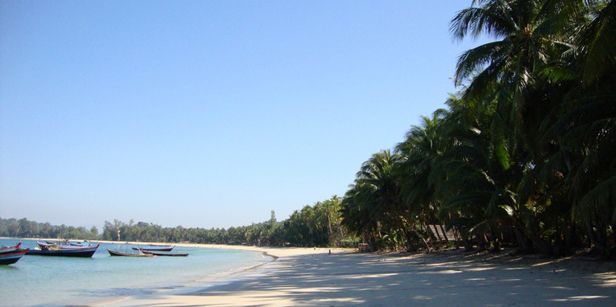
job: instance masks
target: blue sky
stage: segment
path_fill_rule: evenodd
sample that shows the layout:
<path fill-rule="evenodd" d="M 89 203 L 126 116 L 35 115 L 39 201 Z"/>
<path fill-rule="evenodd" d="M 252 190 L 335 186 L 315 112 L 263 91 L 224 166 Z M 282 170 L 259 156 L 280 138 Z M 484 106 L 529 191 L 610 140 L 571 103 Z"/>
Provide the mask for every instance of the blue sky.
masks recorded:
<path fill-rule="evenodd" d="M 377 151 L 393 147 L 419 118 L 441 107 L 449 92 L 456 90 L 451 80 L 458 55 L 475 43 L 453 41 L 447 29 L 450 18 L 471 1 L 0 1 L 0 216 L 85 226 L 102 225 L 104 220 L 145 221 L 170 226 L 228 227 L 266 220 L 273 209 L 280 220 L 304 206 L 346 191 L 361 163 Z"/>

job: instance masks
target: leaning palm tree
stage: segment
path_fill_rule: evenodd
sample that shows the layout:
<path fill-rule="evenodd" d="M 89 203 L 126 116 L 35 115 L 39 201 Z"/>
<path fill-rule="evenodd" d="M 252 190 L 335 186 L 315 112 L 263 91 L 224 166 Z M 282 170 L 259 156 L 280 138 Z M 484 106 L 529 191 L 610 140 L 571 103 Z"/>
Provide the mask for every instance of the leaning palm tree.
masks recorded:
<path fill-rule="evenodd" d="M 457 85 L 466 84 L 465 98 L 479 100 L 494 107 L 496 111 L 492 120 L 492 134 L 496 158 L 502 162 L 502 167 L 506 169 L 513 163 L 512 158 L 524 143 L 518 140 L 530 137 L 525 128 L 527 119 L 523 114 L 528 104 L 526 93 L 553 64 L 559 62 L 562 55 L 573 49 L 572 37 L 566 34 L 569 23 L 561 22 L 561 12 L 570 9 L 560 1 L 520 0 L 475 0 L 469 8 L 461 10 L 452 20 L 450 28 L 454 38 L 462 40 L 468 37 L 476 38 L 482 35 L 494 37 L 494 41 L 478 46 L 463 53 L 459 58 L 456 69 L 455 80 Z M 557 70 L 551 69 L 552 73 Z"/>
<path fill-rule="evenodd" d="M 456 84 L 468 83 L 464 95 L 465 101 L 481 101 L 495 110 L 490 126 L 493 160 L 499 162 L 501 170 L 490 168 L 489 176 L 510 194 L 514 220 L 533 240 L 534 248 L 543 251 L 550 250 L 542 237 L 546 233 L 553 233 L 553 229 L 542 228 L 553 215 L 566 214 L 566 209 L 555 213 L 556 204 L 562 192 L 563 185 L 555 185 L 539 179 L 540 170 L 554 151 L 553 139 L 542 143 L 541 126 L 558 119 L 564 106 L 558 91 L 567 88 L 569 80 L 576 78 L 572 64 L 579 52 L 577 36 L 584 28 L 591 10 L 599 1 L 509 0 L 475 0 L 470 7 L 459 12 L 451 22 L 451 30 L 455 38 L 477 37 L 484 34 L 494 37 L 495 41 L 473 48 L 460 56 L 456 71 Z"/>
<path fill-rule="evenodd" d="M 465 95 L 470 96 L 478 94 L 485 94 L 489 88 L 497 86 L 505 89 L 514 97 L 518 97 L 523 92 L 524 88 L 533 82 L 539 69 L 544 66 L 555 57 L 572 47 L 570 43 L 560 40 L 561 27 L 557 26 L 551 17 L 563 8 L 552 1 L 526 0 L 474 0 L 471 7 L 460 11 L 452 20 L 450 28 L 454 38 L 461 40 L 469 36 L 476 38 L 484 34 L 494 37 L 495 41 L 487 43 L 464 52 L 459 58 L 454 81 L 459 85 L 466 81 L 471 80 Z"/>

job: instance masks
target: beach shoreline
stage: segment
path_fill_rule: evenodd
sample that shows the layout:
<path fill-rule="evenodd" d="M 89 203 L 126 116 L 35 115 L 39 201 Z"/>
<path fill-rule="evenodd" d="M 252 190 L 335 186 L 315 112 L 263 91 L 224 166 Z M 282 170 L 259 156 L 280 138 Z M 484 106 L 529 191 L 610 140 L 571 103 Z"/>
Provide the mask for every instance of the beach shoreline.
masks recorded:
<path fill-rule="evenodd" d="M 346 253 L 358 250 L 354 248 L 320 247 L 265 247 L 250 245 L 211 244 L 209 243 L 185 243 L 163 242 L 126 241 L 98 240 L 92 240 L 93 243 L 104 243 L 120 245 L 124 244 L 129 245 L 161 245 L 165 246 L 170 245 L 179 247 L 200 248 L 225 249 L 230 250 L 239 250 L 265 253 L 265 255 L 275 258 L 297 255 L 328 253 L 330 252 L 335 253 L 345 252 Z M 0 237 L 0 239 L 29 240 L 37 241 L 54 240 L 59 240 L 56 238 L 26 238 Z M 84 241 L 77 239 L 67 239 L 73 241 Z"/>
<path fill-rule="evenodd" d="M 194 305 L 239 306 L 254 305 L 277 306 L 322 306 L 361 305 L 393 306 L 398 305 L 440 306 L 464 306 L 470 304 L 478 306 L 497 305 L 565 306 L 616 306 L 616 261 L 595 261 L 584 258 L 569 257 L 553 259 L 536 255 L 512 256 L 506 253 L 465 253 L 461 250 L 451 250 L 428 254 L 393 254 L 359 253 L 353 249 L 237 246 L 229 245 L 152 242 L 128 242 L 128 244 L 144 245 L 149 244 L 204 248 L 229 249 L 258 252 L 272 260 L 225 275 L 215 283 L 207 282 L 185 285 L 176 291 L 165 291 L 126 296 L 110 297 L 92 306 L 179 306 Z M 127 242 L 99 241 L 103 243 L 123 244 Z"/>
<path fill-rule="evenodd" d="M 102 240 L 95 242 L 115 244 L 140 245 L 172 245 L 178 247 L 219 249 L 236 250 L 259 253 L 266 257 L 271 258 L 271 261 L 240 268 L 231 272 L 220 273 L 217 279 L 199 282 L 192 282 L 196 284 L 189 286 L 185 286 L 161 293 L 158 293 L 153 296 L 163 295 L 168 296 L 181 296 L 194 293 L 206 293 L 213 289 L 241 283 L 248 278 L 254 278 L 262 275 L 268 270 L 268 266 L 282 258 L 321 255 L 329 254 L 352 253 L 357 250 L 351 248 L 297 247 L 264 247 L 241 245 L 209 244 L 193 243 L 144 242 L 136 241 L 112 241 Z M 153 295 L 148 295 L 126 296 L 110 297 L 105 299 L 90 303 L 89 306 L 107 306 L 111 305 L 118 306 L 132 305 L 135 300 L 150 299 Z"/>
<path fill-rule="evenodd" d="M 334 253 L 309 253 L 310 248 L 303 254 L 297 252 L 293 255 L 284 256 L 263 266 L 262 272 L 239 280 L 183 294 L 130 297 L 115 306 L 184 306 L 189 305 L 244 306 L 248 305 L 283 306 L 322 306 L 361 305 L 393 306 L 406 305 L 434 306 L 501 305 L 548 306 L 552 305 L 583 306 L 590 304 L 594 306 L 614 306 L 616 302 L 614 291 L 616 287 L 616 266 L 614 262 L 599 262 L 568 258 L 552 259 L 541 257 L 516 257 L 505 254 L 467 254 L 458 250 L 429 254 L 397 255 L 382 255 L 371 253 L 338 252 Z"/>
<path fill-rule="evenodd" d="M 137 295 L 130 295 L 112 296 L 97 300 L 88 302 L 87 306 L 110 306 L 121 305 L 125 302 L 135 298 L 151 297 L 153 295 L 182 295 L 188 293 L 208 291 L 208 289 L 240 281 L 248 274 L 252 274 L 278 259 L 278 257 L 256 250 L 242 250 L 248 252 L 255 252 L 259 253 L 264 257 L 271 258 L 267 262 L 255 263 L 248 263 L 239 267 L 234 270 L 215 273 L 214 275 L 208 275 L 207 278 L 200 278 L 197 280 L 186 281 L 183 285 L 170 288 L 158 289 L 144 288 L 155 294 Z M 201 248 L 193 246 L 180 246 L 186 247 Z"/>
<path fill-rule="evenodd" d="M 171 288 L 152 286 L 138 286 L 127 290 L 127 292 L 164 294 L 171 294 L 200 291 L 205 291 L 209 288 L 235 282 L 242 279 L 246 275 L 254 274 L 258 270 L 264 270 L 267 265 L 275 261 L 281 257 L 286 257 L 300 255 L 348 252 L 354 251 L 354 249 L 326 248 L 268 247 L 263 247 L 244 245 L 205 244 L 197 243 L 152 242 L 134 241 L 126 241 L 92 240 L 91 243 L 114 244 L 118 249 L 125 245 L 130 247 L 135 246 L 158 245 L 172 245 L 178 248 L 189 248 L 231 250 L 255 253 L 263 257 L 269 259 L 262 263 L 252 262 L 238 265 L 237 268 L 229 271 L 222 271 L 206 277 L 201 277 L 173 283 L 175 287 Z M 133 294 L 125 295 L 121 294 L 113 296 L 105 296 L 90 298 L 83 297 L 79 300 L 73 299 L 63 302 L 70 305 L 77 304 L 85 304 L 93 306 L 102 306 L 120 304 L 124 301 L 130 298 Z M 58 240 L 57 238 L 26 238 L 4 237 L 1 239 L 7 239 L 16 241 L 25 240 L 35 241 Z M 82 240 L 68 239 L 72 241 L 80 241 Z M 138 294 L 135 296 L 142 296 L 144 295 Z"/>

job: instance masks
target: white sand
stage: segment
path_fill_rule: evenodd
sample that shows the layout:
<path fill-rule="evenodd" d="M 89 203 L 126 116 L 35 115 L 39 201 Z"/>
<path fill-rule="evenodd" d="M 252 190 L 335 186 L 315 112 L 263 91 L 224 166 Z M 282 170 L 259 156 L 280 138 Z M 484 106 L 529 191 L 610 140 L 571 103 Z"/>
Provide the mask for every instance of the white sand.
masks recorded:
<path fill-rule="evenodd" d="M 564 259 L 555 261 L 538 258 L 513 258 L 506 256 L 468 256 L 459 252 L 452 252 L 435 255 L 420 255 L 397 257 L 352 253 L 347 250 L 332 250 L 333 254 L 328 254 L 329 249 L 295 248 L 261 248 L 242 246 L 189 245 L 216 248 L 232 248 L 267 252 L 280 258 L 261 267 L 261 274 L 246 275 L 244 279 L 224 285 L 198 290 L 183 294 L 137 296 L 112 302 L 118 306 L 248 306 L 262 305 L 283 306 L 334 306 L 359 304 L 377 306 L 499 306 L 507 305 L 538 306 L 552 305 L 565 306 L 616 306 L 616 266 L 612 263 Z"/>

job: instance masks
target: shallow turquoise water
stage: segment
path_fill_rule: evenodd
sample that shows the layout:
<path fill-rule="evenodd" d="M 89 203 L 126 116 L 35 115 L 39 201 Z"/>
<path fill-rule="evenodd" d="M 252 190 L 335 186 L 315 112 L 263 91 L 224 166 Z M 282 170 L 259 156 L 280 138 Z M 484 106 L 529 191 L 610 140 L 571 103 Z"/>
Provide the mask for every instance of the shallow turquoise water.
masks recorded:
<path fill-rule="evenodd" d="M 169 291 L 189 286 L 202 286 L 225 279 L 232 273 L 271 260 L 259 253 L 233 250 L 176 247 L 173 252 L 187 252 L 191 254 L 187 257 L 151 257 L 143 258 L 121 257 L 109 257 L 106 248 L 129 251 L 131 247 L 123 244 L 102 244 L 92 258 L 77 258 L 34 256 L 27 255 L 14 265 L 0 266 L 0 305 L 15 306 L 85 304 L 89 302 L 102 301 L 114 297 L 128 295 L 140 295 L 164 291 Z M 0 239 L 0 245 L 13 245 L 20 241 L 16 239 Z M 33 248 L 36 241 L 23 240 L 23 246 Z"/>

